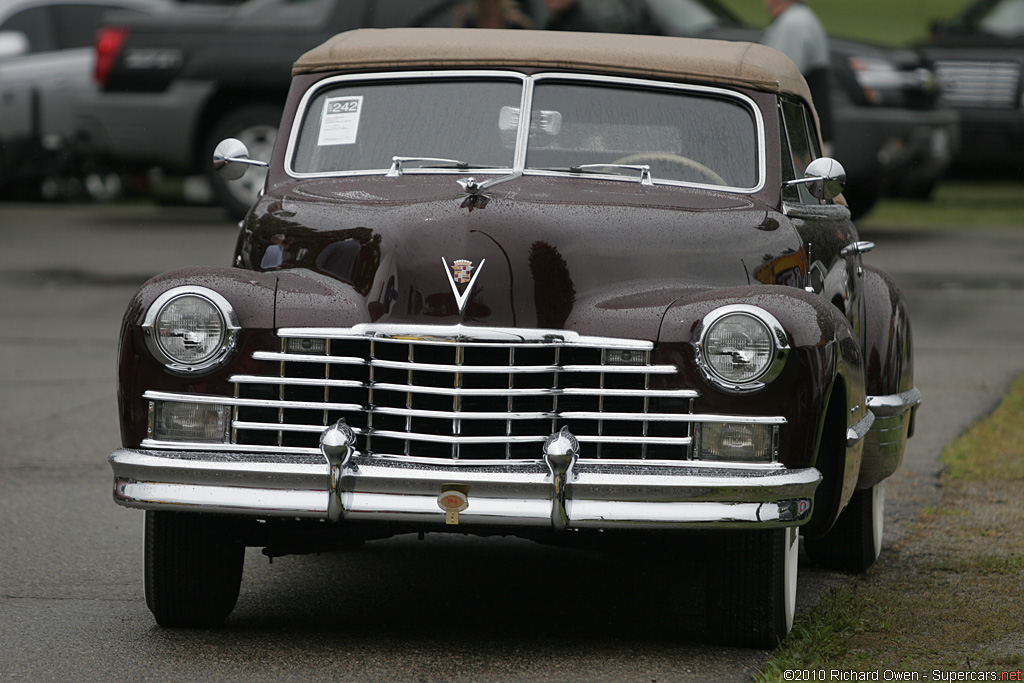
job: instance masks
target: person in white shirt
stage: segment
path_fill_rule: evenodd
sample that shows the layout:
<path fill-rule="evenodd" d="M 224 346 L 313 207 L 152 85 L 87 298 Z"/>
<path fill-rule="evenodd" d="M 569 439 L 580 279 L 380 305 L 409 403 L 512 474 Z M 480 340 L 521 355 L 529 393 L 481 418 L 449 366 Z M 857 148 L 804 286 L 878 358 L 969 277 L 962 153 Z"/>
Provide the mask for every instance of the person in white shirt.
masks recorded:
<path fill-rule="evenodd" d="M 784 53 L 792 59 L 808 82 L 821 125 L 823 139 L 828 143 L 832 138 L 832 124 L 830 94 L 830 55 L 828 38 L 823 26 L 811 8 L 802 0 L 764 0 L 765 8 L 773 20 L 764 33 L 761 42 Z"/>

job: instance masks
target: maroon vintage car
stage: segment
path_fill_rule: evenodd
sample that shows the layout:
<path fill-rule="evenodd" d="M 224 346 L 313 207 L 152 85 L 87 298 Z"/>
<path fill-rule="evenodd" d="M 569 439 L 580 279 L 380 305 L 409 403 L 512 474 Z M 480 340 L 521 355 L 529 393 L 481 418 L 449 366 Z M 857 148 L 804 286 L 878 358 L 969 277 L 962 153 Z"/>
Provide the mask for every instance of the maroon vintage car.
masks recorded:
<path fill-rule="evenodd" d="M 616 533 L 693 543 L 708 554 L 708 632 L 714 640 L 769 647 L 789 631 L 794 613 L 799 535 L 814 562 L 845 570 L 863 570 L 879 556 L 885 479 L 898 468 L 920 396 L 913 385 L 910 325 L 901 294 L 888 275 L 861 263 L 871 243 L 860 241 L 841 198 L 842 167 L 824 157 L 806 84 L 787 57 L 757 44 L 656 37 L 437 29 L 388 29 L 343 33 L 299 59 L 264 191 L 242 225 L 233 267 L 188 269 L 161 274 L 143 286 L 126 311 L 120 350 L 119 395 L 123 447 L 111 455 L 117 503 L 146 510 L 146 596 L 159 625 L 213 625 L 224 621 L 236 603 L 246 545 L 272 555 L 315 551 L 408 532 L 504 533 L 575 544 Z M 227 139 L 214 156 L 222 174 L 238 177 L 251 162 L 239 142 Z"/>

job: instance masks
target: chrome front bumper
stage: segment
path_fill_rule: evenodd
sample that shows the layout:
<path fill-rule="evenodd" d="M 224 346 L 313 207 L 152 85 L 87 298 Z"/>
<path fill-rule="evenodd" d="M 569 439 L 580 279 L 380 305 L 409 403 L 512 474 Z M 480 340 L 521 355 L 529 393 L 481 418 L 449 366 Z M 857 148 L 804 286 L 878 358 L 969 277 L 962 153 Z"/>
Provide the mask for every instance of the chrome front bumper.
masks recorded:
<path fill-rule="evenodd" d="M 557 529 L 624 528 L 782 527 L 802 524 L 810 518 L 813 494 L 822 477 L 816 468 L 789 470 L 780 465 L 717 466 L 690 461 L 683 463 L 573 459 L 560 463 L 550 454 L 538 460 L 447 461 L 353 454 L 341 461 L 325 456 L 288 454 L 193 452 L 118 449 L 109 457 L 115 475 L 114 496 L 116 503 L 133 508 L 231 513 L 253 516 L 310 518 L 350 522 L 393 522 L 448 526 L 548 527 Z"/>

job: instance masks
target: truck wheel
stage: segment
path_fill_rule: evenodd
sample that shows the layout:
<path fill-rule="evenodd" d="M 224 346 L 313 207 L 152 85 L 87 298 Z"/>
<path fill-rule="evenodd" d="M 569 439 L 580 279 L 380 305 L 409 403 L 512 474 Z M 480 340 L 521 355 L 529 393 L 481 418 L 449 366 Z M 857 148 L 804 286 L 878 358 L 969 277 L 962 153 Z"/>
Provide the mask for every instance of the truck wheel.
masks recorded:
<path fill-rule="evenodd" d="M 880 554 L 883 531 L 885 500 L 885 483 L 881 482 L 872 488 L 856 491 L 830 531 L 819 539 L 805 539 L 805 547 L 809 557 L 818 566 L 845 572 L 860 573 L 865 571 L 876 561 Z"/>
<path fill-rule="evenodd" d="M 239 594 L 245 547 L 229 540 L 229 527 L 222 517 L 191 513 L 147 511 L 145 531 L 145 589 L 147 605 L 159 625 L 167 627 L 212 627 L 220 625 L 234 608 Z"/>
<path fill-rule="evenodd" d="M 791 630 L 795 613 L 798 567 L 799 531 L 794 528 L 761 531 L 725 532 L 711 541 L 710 564 L 708 568 L 706 606 L 709 634 L 718 643 L 746 647 L 773 649 Z"/>
<path fill-rule="evenodd" d="M 269 162 L 276 139 L 281 115 L 280 107 L 267 104 L 250 104 L 231 111 L 217 122 L 209 134 L 204 145 L 202 159 L 203 167 L 218 202 L 226 208 L 233 219 L 241 219 L 258 198 L 266 180 L 266 169 L 250 166 L 241 180 L 225 181 L 214 171 L 211 161 L 214 149 L 219 142 L 228 137 L 237 138 L 245 144 L 252 159 Z"/>

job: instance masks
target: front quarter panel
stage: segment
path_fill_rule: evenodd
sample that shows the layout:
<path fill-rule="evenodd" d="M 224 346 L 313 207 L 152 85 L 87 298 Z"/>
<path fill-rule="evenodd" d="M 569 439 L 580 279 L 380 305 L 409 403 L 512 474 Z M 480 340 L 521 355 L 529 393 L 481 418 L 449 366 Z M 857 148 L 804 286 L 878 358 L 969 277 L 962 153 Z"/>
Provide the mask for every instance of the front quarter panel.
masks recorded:
<path fill-rule="evenodd" d="M 680 299 L 665 313 L 658 344 L 660 361 L 677 363 L 701 395 L 696 409 L 702 413 L 733 413 L 783 416 L 788 420 L 780 435 L 779 458 L 789 468 L 816 467 L 824 477 L 816 495 L 813 527 L 829 528 L 856 488 L 861 461 L 862 443 L 847 443 L 847 431 L 867 414 L 863 359 L 851 326 L 839 310 L 815 295 L 791 288 L 744 287 L 703 293 Z M 790 348 L 783 372 L 760 391 L 745 393 L 727 392 L 704 378 L 697 366 L 697 335 L 704 317 L 718 308 L 738 304 L 758 306 L 776 318 L 788 334 Z"/>
<path fill-rule="evenodd" d="M 273 334 L 277 278 L 273 275 L 230 268 L 195 267 L 163 273 L 144 284 L 131 300 L 122 323 L 118 364 L 118 396 L 122 444 L 126 447 L 137 447 L 146 435 L 148 420 L 148 403 L 141 397 L 146 390 L 192 393 L 230 393 L 227 378 L 251 364 L 252 350 L 266 347 Z M 221 365 L 194 376 L 183 376 L 170 371 L 152 355 L 147 346 L 143 322 L 147 312 L 160 295 L 180 286 L 205 287 L 223 296 L 234 310 L 240 329 L 232 349 Z"/>

